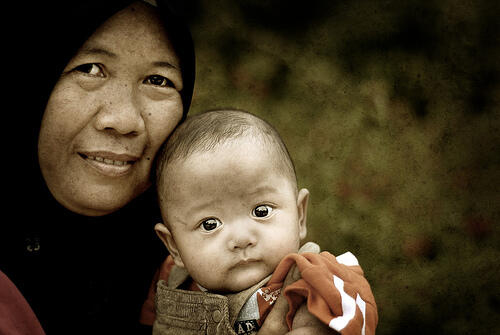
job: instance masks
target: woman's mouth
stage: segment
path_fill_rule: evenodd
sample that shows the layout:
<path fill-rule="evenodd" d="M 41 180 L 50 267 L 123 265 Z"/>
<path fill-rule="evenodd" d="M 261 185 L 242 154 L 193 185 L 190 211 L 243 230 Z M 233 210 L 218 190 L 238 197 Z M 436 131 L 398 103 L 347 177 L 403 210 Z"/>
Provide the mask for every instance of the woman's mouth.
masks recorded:
<path fill-rule="evenodd" d="M 98 156 L 92 156 L 90 155 L 86 157 L 86 159 L 93 160 L 106 164 L 111 165 L 122 166 L 128 164 L 133 164 L 133 162 L 131 161 L 125 161 L 117 160 L 113 160 Z"/>
<path fill-rule="evenodd" d="M 93 168 L 102 174 L 113 177 L 118 177 L 127 174 L 131 169 L 133 165 L 139 158 L 135 156 L 123 154 L 118 154 L 107 152 L 78 152 L 78 155 L 87 163 Z"/>

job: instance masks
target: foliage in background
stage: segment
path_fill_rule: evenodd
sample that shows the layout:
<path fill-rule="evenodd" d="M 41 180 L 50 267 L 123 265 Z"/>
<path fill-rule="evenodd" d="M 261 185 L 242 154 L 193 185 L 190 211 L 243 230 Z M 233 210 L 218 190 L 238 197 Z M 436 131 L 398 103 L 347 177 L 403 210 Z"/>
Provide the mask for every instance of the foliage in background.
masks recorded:
<path fill-rule="evenodd" d="M 223 106 L 245 109 L 262 117 L 275 126 L 288 146 L 296 166 L 300 186 L 308 188 L 312 195 L 308 216 L 309 238 L 337 255 L 349 249 L 358 257 L 370 281 L 379 306 L 380 321 L 377 334 L 494 334 L 500 318 L 499 249 L 500 186 L 499 49 L 498 8 L 494 1 L 311 1 L 307 2 L 200 0 L 190 4 L 191 21 L 197 56 L 197 81 L 191 114 Z"/>

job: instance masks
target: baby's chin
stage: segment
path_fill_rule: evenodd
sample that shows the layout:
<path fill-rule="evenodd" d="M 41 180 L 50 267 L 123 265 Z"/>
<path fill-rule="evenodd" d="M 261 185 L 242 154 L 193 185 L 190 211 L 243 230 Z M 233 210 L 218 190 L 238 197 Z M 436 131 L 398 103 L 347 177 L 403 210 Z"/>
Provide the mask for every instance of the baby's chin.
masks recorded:
<path fill-rule="evenodd" d="M 216 285 L 211 285 L 207 282 L 206 286 L 200 283 L 200 285 L 207 289 L 208 291 L 222 293 L 231 293 L 240 292 L 249 288 L 259 283 L 271 274 L 266 271 L 256 271 L 252 272 L 244 271 L 238 271 L 221 280 L 215 280 Z"/>

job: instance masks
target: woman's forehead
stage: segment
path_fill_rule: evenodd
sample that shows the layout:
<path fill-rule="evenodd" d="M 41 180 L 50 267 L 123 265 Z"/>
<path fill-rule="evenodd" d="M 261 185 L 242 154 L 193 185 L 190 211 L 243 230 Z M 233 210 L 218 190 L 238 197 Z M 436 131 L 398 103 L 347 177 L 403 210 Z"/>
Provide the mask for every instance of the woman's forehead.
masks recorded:
<path fill-rule="evenodd" d="M 154 58 L 156 62 L 166 62 L 176 68 L 180 67 L 179 62 L 161 20 L 157 14 L 155 8 L 141 2 L 136 2 L 112 16 L 97 29 L 83 45 L 79 52 L 82 53 L 99 53 L 107 56 L 114 57 L 118 55 L 128 54 L 139 57 L 150 57 Z"/>
<path fill-rule="evenodd" d="M 135 2 L 111 16 L 99 26 L 89 39 L 125 39 L 129 40 L 132 39 L 149 41 L 152 39 L 162 39 L 166 40 L 167 33 L 164 28 L 163 24 L 155 8 L 141 2 Z"/>

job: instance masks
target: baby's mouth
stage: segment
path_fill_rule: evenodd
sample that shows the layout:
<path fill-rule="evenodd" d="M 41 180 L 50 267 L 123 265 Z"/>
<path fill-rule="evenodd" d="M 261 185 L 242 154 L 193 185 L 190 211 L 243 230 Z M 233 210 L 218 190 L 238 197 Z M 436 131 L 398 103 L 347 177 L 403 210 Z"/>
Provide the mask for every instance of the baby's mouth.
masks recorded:
<path fill-rule="evenodd" d="M 257 262 L 257 261 L 258 260 L 254 259 L 248 258 L 250 259 L 243 259 L 241 260 L 236 264 L 237 266 L 246 265 Z"/>

